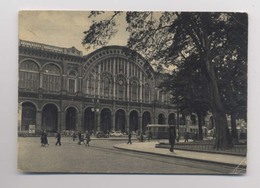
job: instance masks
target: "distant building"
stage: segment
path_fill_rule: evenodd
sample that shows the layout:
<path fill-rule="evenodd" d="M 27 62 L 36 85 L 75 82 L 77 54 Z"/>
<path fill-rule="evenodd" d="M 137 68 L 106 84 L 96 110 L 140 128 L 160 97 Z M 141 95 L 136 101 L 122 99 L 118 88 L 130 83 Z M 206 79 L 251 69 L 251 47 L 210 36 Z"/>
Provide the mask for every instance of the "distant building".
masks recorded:
<path fill-rule="evenodd" d="M 26 131 L 29 129 L 29 125 L 36 125 L 36 132 L 43 129 L 49 132 L 53 132 L 65 130 L 98 131 L 109 131 L 113 130 L 125 132 L 146 130 L 146 125 L 150 123 L 169 124 L 176 124 L 176 107 L 170 104 L 169 95 L 158 89 L 159 84 L 161 81 L 161 74 L 155 73 L 150 64 L 139 54 L 125 47 L 119 46 L 107 46 L 93 52 L 85 56 L 75 48 L 64 48 L 20 40 L 19 43 L 19 109 L 19 130 Z"/>

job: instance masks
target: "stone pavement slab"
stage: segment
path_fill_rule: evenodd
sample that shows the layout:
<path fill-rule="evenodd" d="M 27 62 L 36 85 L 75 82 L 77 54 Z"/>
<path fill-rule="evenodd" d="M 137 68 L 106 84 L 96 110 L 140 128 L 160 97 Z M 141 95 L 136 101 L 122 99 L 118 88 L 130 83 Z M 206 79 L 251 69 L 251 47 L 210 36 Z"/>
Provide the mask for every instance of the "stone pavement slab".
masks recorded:
<path fill-rule="evenodd" d="M 114 145 L 114 147 L 119 149 L 130 150 L 140 152 L 162 155 L 170 157 L 180 158 L 192 160 L 201 161 L 212 163 L 221 164 L 238 167 L 246 167 L 246 157 L 240 156 L 229 155 L 225 154 L 211 153 L 204 152 L 188 151 L 175 149 L 173 153 L 168 150 L 169 149 L 161 148 L 157 148 L 154 146 L 158 143 L 156 142 L 153 141 L 149 142 L 144 142 L 129 144 L 123 143 Z"/>

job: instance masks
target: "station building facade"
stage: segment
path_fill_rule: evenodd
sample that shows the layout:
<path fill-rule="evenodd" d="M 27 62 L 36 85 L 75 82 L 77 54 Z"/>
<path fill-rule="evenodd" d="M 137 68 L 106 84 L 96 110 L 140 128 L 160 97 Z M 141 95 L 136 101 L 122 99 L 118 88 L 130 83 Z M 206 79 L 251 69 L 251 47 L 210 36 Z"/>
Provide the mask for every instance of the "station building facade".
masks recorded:
<path fill-rule="evenodd" d="M 20 40 L 19 43 L 19 68 L 18 101 L 19 121 L 18 126 L 20 131 L 27 131 L 30 125 L 36 125 L 36 131 L 45 130 L 52 132 L 67 130 L 84 131 L 112 131 L 112 130 L 125 132 L 146 130 L 146 126 L 151 123 L 162 124 L 176 124 L 177 120 L 176 107 L 170 104 L 170 98 L 169 94 L 163 92 L 158 87 L 164 76 L 155 72 L 149 63 L 140 54 L 125 47 L 119 46 L 109 46 L 101 48 L 87 55 L 85 55 L 74 47 L 70 48 L 57 47 L 38 43 Z M 182 119 L 178 121 L 185 123 Z"/>

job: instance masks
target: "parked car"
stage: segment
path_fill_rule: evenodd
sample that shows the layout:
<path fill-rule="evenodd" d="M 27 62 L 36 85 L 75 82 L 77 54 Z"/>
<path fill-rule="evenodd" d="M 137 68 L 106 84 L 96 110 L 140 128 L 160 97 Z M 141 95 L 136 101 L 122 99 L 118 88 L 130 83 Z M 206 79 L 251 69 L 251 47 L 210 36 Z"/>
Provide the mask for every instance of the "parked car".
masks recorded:
<path fill-rule="evenodd" d="M 99 132 L 97 132 L 96 135 L 97 138 L 109 138 L 109 134 L 105 133 L 101 131 Z"/>
<path fill-rule="evenodd" d="M 119 131 L 112 131 L 109 135 L 112 137 L 119 137 L 123 136 L 123 133 Z"/>

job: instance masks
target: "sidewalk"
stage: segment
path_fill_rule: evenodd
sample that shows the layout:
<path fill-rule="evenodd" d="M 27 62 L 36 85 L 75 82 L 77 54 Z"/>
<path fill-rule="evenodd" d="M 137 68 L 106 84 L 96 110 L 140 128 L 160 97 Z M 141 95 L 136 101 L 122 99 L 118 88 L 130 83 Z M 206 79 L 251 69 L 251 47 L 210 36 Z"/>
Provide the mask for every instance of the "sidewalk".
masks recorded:
<path fill-rule="evenodd" d="M 134 142 L 133 144 L 125 144 L 127 143 L 117 144 L 113 146 L 118 149 L 129 150 L 139 152 L 147 153 L 166 156 L 176 158 L 187 159 L 191 160 L 200 161 L 211 163 L 226 165 L 236 167 L 241 167 L 245 168 L 246 166 L 246 157 L 240 156 L 236 156 L 223 154 L 202 152 L 188 151 L 187 151 L 175 149 L 173 153 L 168 150 L 169 149 L 161 148 L 155 148 L 155 145 L 159 142 L 153 141 L 149 141 L 151 142 L 142 142 L 138 143 Z"/>

